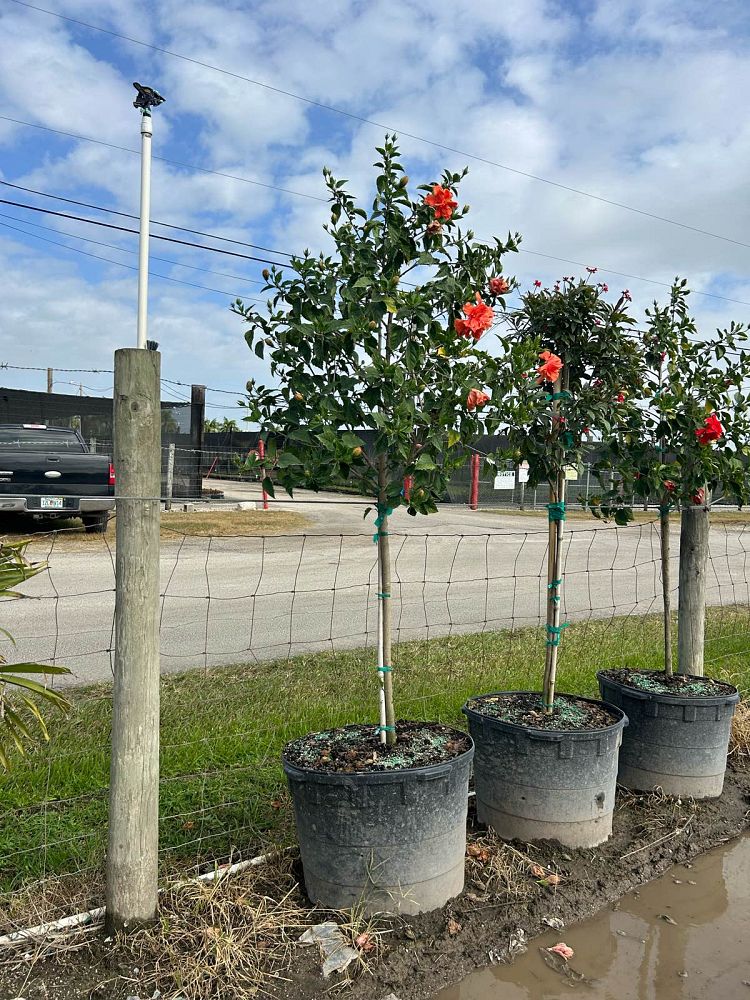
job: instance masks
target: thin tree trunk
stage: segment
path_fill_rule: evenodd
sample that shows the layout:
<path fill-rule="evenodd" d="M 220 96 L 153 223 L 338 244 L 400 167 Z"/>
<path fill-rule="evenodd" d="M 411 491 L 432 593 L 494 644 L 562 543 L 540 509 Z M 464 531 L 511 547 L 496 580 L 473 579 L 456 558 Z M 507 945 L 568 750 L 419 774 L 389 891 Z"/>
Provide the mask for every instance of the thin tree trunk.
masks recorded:
<path fill-rule="evenodd" d="M 561 601 L 559 590 L 562 570 L 562 552 L 564 532 L 564 519 L 550 521 L 549 528 L 547 628 L 547 639 L 544 684 L 544 707 L 547 712 L 552 712 L 555 694 L 558 648 L 560 637 Z M 565 503 L 566 481 L 564 470 L 558 477 L 553 502 Z"/>
<path fill-rule="evenodd" d="M 706 602 L 706 575 L 709 547 L 709 527 L 708 494 L 706 490 L 704 505 L 683 508 L 681 515 L 680 555 L 679 564 L 678 643 L 678 673 L 704 676 L 704 649 Z"/>
<path fill-rule="evenodd" d="M 395 718 L 392 677 L 391 604 L 391 593 L 392 577 L 390 556 L 389 525 L 386 503 L 387 472 L 384 456 L 380 456 L 378 469 L 379 483 L 379 508 L 378 515 L 382 520 L 378 530 L 378 544 L 379 576 L 381 583 L 381 598 L 382 614 L 381 619 L 383 658 L 383 682 L 385 701 L 386 727 L 386 744 L 393 746 L 396 742 Z"/>
<path fill-rule="evenodd" d="M 664 658 L 665 674 L 670 677 L 673 673 L 671 623 L 671 578 L 670 555 L 670 511 L 666 504 L 661 504 L 660 509 L 660 539 L 663 609 L 664 651 Z"/>

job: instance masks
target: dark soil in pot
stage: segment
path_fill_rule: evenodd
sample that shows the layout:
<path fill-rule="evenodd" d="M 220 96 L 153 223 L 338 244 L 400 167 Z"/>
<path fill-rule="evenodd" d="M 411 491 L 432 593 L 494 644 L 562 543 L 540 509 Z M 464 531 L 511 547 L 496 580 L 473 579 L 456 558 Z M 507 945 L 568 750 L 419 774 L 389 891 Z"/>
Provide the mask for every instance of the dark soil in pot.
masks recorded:
<path fill-rule="evenodd" d="M 382 744 L 377 727 L 370 725 L 353 725 L 307 735 L 289 743 L 284 750 L 284 760 L 297 767 L 327 772 L 356 773 L 400 770 L 448 762 L 471 749 L 471 739 L 467 734 L 442 725 L 399 721 L 396 726 L 397 742 L 393 747 Z"/>
<path fill-rule="evenodd" d="M 604 729 L 616 723 L 621 717 L 602 703 L 574 696 L 560 695 L 555 698 L 551 712 L 545 712 L 541 695 L 536 693 L 514 692 L 482 696 L 467 700 L 466 707 L 487 716 L 528 728 L 564 732 Z"/>
<path fill-rule="evenodd" d="M 475 778 L 478 818 L 507 840 L 556 840 L 568 847 L 593 847 L 607 840 L 611 832 L 617 774 L 617 758 L 626 716 L 621 710 L 594 700 L 563 694 L 556 697 L 551 714 L 544 712 L 540 694 L 531 692 L 498 692 L 469 699 L 463 709 L 469 720 L 469 728 L 476 745 Z"/>
<path fill-rule="evenodd" d="M 733 686 L 710 678 L 687 675 L 666 676 L 663 671 L 602 670 L 597 675 L 602 697 L 628 714 L 630 725 L 623 738 L 618 779 L 627 788 L 646 791 L 658 788 L 669 795 L 698 798 L 712 798 L 720 795 L 723 785 L 732 717 L 740 695 Z"/>
<path fill-rule="evenodd" d="M 392 747 L 382 746 L 376 726 L 350 726 L 309 735 L 286 745 L 282 758 L 294 805 L 306 890 L 311 901 L 330 910 L 360 905 L 365 912 L 418 913 L 437 908 L 463 890 L 464 862 L 469 775 L 474 751 L 472 740 L 467 734 L 435 723 L 397 723 L 397 743 Z"/>

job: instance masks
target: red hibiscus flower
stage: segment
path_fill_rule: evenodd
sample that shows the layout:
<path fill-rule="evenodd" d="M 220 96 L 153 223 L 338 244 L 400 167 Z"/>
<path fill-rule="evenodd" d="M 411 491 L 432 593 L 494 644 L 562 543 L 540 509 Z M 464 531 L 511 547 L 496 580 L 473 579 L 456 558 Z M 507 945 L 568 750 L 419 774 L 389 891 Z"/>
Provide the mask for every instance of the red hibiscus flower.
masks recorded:
<path fill-rule="evenodd" d="M 541 280 L 536 279 L 533 284 L 535 288 L 541 288 L 542 284 Z"/>
<path fill-rule="evenodd" d="M 491 396 L 475 388 L 474 388 L 469 391 L 466 402 L 467 410 L 472 411 L 482 406 L 488 402 Z"/>
<path fill-rule="evenodd" d="M 705 490 L 703 487 L 699 487 L 693 495 L 691 499 L 694 505 L 702 505 L 705 500 Z"/>
<path fill-rule="evenodd" d="M 436 219 L 450 219 L 458 204 L 449 188 L 444 188 L 438 184 L 433 185 L 433 192 L 425 197 L 424 202 L 429 206 L 434 209 Z"/>
<path fill-rule="evenodd" d="M 510 284 L 504 277 L 493 277 L 489 282 L 490 291 L 494 295 L 502 295 L 507 293 L 510 289 Z"/>
<path fill-rule="evenodd" d="M 587 266 L 586 269 L 589 274 L 593 274 L 597 273 L 598 269 L 597 267 Z"/>
<path fill-rule="evenodd" d="M 537 369 L 538 376 L 537 383 L 541 384 L 547 381 L 554 383 L 557 379 L 563 366 L 561 359 L 550 351 L 546 350 L 540 353 L 539 357 L 543 363 Z"/>
<path fill-rule="evenodd" d="M 606 293 L 609 289 L 608 290 L 608 285 L 605 283 L 601 283 L 600 286 L 601 290 Z"/>
<path fill-rule="evenodd" d="M 695 433 L 698 440 L 701 445 L 707 445 L 712 442 L 718 440 L 724 433 L 723 427 L 715 413 L 711 413 L 707 418 L 703 426 L 696 429 Z"/>
<path fill-rule="evenodd" d="M 475 303 L 466 303 L 463 308 L 466 319 L 455 319 L 454 328 L 459 336 L 472 337 L 477 341 L 481 336 L 491 326 L 494 318 L 493 310 L 482 299 L 477 291 Z"/>
<path fill-rule="evenodd" d="M 628 289 L 624 289 L 622 293 L 622 297 L 627 301 L 632 301 L 632 296 Z"/>
<path fill-rule="evenodd" d="M 674 482 L 670 480 L 664 481 L 664 487 L 667 492 L 672 493 L 675 491 L 676 487 Z"/>
<path fill-rule="evenodd" d="M 619 392 L 615 397 L 615 401 L 618 403 L 623 403 L 625 400 L 625 393 L 623 392 Z"/>

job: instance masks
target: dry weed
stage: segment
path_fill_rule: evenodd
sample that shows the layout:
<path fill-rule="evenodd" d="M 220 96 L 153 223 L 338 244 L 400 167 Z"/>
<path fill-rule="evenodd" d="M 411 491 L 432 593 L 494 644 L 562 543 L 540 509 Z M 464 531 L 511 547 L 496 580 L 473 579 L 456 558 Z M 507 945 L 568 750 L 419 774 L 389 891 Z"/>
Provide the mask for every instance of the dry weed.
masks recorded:
<path fill-rule="evenodd" d="M 160 900 L 160 920 L 156 927 L 143 929 L 119 944 L 133 957 L 137 956 L 145 973 L 144 986 L 161 991 L 165 999 L 178 995 L 189 1000 L 215 1000 L 269 995 L 269 984 L 285 980 L 284 972 L 290 967 L 292 950 L 301 933 L 311 922 L 311 912 L 304 908 L 302 896 L 292 870 L 293 859 L 282 855 L 269 864 L 247 870 L 209 882 L 182 882 L 166 888 Z"/>
<path fill-rule="evenodd" d="M 729 757 L 750 757 L 750 703 L 740 702 L 737 706 L 733 719 L 729 747 Z"/>
<path fill-rule="evenodd" d="M 534 862 L 521 852 L 500 840 L 492 831 L 470 842 L 467 848 L 467 879 L 486 897 L 500 897 L 516 900 L 530 899 L 538 890 L 534 877 Z"/>

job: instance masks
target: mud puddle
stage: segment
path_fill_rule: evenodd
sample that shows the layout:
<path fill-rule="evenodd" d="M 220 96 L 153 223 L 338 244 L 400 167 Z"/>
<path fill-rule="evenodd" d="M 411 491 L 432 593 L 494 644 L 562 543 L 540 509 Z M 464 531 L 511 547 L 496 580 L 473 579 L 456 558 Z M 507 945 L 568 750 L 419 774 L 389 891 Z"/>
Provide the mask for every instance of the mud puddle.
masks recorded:
<path fill-rule="evenodd" d="M 708 852 L 689 866 L 680 863 L 657 880 L 622 898 L 617 904 L 586 921 L 549 933 L 530 943 L 528 952 L 518 957 L 512 965 L 498 965 L 473 973 L 460 985 L 439 992 L 434 1000 L 556 1000 L 578 994 L 594 1000 L 750 1000 L 750 835 L 728 846 Z M 576 952 L 567 964 L 562 960 L 547 964 L 557 956 L 545 956 L 539 951 L 563 941 Z"/>

